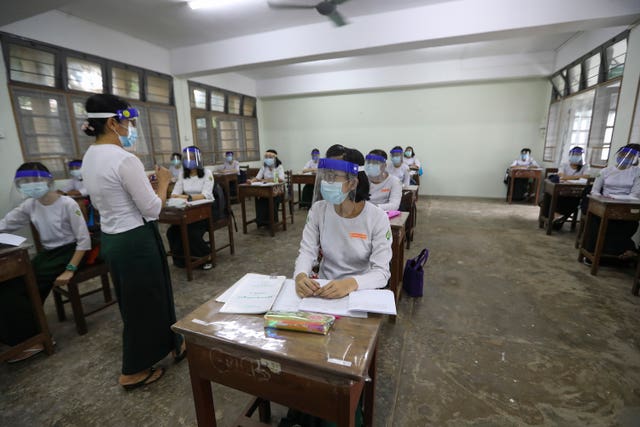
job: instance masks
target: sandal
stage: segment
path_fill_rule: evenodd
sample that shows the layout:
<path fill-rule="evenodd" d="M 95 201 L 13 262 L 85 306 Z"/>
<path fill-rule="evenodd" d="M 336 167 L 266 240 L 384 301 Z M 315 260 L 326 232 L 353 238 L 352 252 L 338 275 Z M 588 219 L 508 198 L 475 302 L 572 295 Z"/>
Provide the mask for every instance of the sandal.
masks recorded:
<path fill-rule="evenodd" d="M 180 362 L 185 358 L 187 354 L 186 345 L 186 341 L 183 339 L 180 349 L 180 353 L 174 356 L 174 364 L 178 364 Z"/>
<path fill-rule="evenodd" d="M 163 376 L 165 371 L 164 368 L 157 368 L 153 367 L 148 370 L 148 375 L 142 380 L 135 383 L 127 384 L 120 384 L 124 389 L 128 391 L 144 386 L 154 383 L 158 380 Z"/>
<path fill-rule="evenodd" d="M 14 358 L 7 360 L 7 363 L 15 363 L 26 360 L 38 354 L 44 350 L 44 346 L 41 344 L 36 345 L 36 346 L 23 350 L 20 355 L 19 355 Z"/>

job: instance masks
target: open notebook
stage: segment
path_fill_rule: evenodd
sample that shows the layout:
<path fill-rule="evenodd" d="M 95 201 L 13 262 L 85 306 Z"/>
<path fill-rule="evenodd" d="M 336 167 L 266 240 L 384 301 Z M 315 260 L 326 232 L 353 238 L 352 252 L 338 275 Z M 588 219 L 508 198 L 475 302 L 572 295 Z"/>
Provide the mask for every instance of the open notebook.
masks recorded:
<path fill-rule="evenodd" d="M 269 311 L 307 311 L 351 317 L 367 317 L 367 312 L 396 315 L 395 299 L 392 290 L 366 290 L 356 291 L 343 298 L 337 299 L 328 299 L 312 297 L 308 298 L 299 298 L 295 291 L 295 282 L 282 276 L 271 276 L 248 273 L 215 300 L 226 304 L 219 311 L 223 313 L 260 314 Z M 329 280 L 317 280 L 322 287 L 331 281 Z"/>

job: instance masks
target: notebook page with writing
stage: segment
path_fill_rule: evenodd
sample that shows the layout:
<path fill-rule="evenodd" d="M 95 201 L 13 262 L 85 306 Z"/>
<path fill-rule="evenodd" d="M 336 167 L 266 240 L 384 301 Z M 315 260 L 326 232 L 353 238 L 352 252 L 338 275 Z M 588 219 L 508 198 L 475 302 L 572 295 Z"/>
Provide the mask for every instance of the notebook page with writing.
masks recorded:
<path fill-rule="evenodd" d="M 304 311 L 308 311 L 320 313 L 337 315 L 341 316 L 367 318 L 367 312 L 355 311 L 349 311 L 349 296 L 346 296 L 338 299 L 331 299 L 315 297 L 311 297 L 303 298 L 299 306 L 299 310 Z M 321 287 L 332 281 L 330 280 L 317 279 L 316 281 L 320 284 Z"/>
<path fill-rule="evenodd" d="M 291 279 L 287 279 L 284 283 L 277 298 L 276 299 L 271 309 L 273 311 L 299 311 L 299 307 L 302 300 L 296 293 L 295 288 L 295 281 Z"/>
<path fill-rule="evenodd" d="M 221 313 L 251 314 L 259 314 L 264 313 L 270 310 L 285 280 L 285 276 L 271 276 L 249 273 L 233 286 L 235 288 L 230 296 L 220 295 L 226 299 L 225 305 L 220 310 Z"/>

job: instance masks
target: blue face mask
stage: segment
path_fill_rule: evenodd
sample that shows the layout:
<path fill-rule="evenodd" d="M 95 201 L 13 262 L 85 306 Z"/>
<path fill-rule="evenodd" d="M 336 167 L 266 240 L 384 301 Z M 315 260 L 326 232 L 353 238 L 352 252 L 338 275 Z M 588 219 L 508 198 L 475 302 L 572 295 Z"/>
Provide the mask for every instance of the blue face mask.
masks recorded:
<path fill-rule="evenodd" d="M 370 177 L 375 177 L 373 178 L 380 176 L 381 172 L 381 169 L 379 164 L 374 164 L 366 163 L 364 169 L 365 169 L 365 173 Z"/>
<path fill-rule="evenodd" d="M 72 177 L 77 179 L 81 179 L 82 177 L 81 171 L 78 169 L 73 169 L 75 170 L 70 170 L 69 173 Z"/>
<path fill-rule="evenodd" d="M 400 165 L 402 162 L 402 157 L 400 156 L 393 156 L 391 159 L 393 164 L 396 166 Z"/>
<path fill-rule="evenodd" d="M 581 164 L 582 162 L 582 156 L 580 155 L 570 155 L 569 158 L 569 162 L 572 164 Z"/>
<path fill-rule="evenodd" d="M 320 155 L 314 155 L 316 154 L 312 155 L 312 159 L 314 162 L 318 162 L 319 156 Z"/>
<path fill-rule="evenodd" d="M 339 205 L 347 198 L 347 193 L 342 193 L 342 182 L 338 182 L 330 183 L 328 181 L 322 180 L 321 183 L 321 194 L 324 200 L 328 201 L 334 205 Z"/>
<path fill-rule="evenodd" d="M 408 150 L 404 152 L 405 157 L 411 157 L 412 155 L 412 151 L 410 150 Z"/>
<path fill-rule="evenodd" d="M 38 199 L 46 195 L 49 191 L 49 186 L 47 182 L 41 182 L 36 182 L 24 183 L 20 184 L 19 189 L 24 195 L 31 198 Z"/>
<path fill-rule="evenodd" d="M 273 158 L 265 158 L 264 160 L 264 164 L 269 167 L 272 167 L 275 163 L 275 159 Z"/>
<path fill-rule="evenodd" d="M 528 155 L 530 154 L 521 154 L 521 160 L 524 161 L 528 161 L 530 156 Z"/>
<path fill-rule="evenodd" d="M 171 160 L 171 164 L 174 166 L 178 166 L 179 165 L 182 163 L 180 159 L 176 158 L 175 158 Z"/>
<path fill-rule="evenodd" d="M 118 135 L 121 143 L 124 148 L 129 148 L 133 147 L 137 139 L 137 129 L 129 123 L 128 130 L 128 135 L 126 136 L 122 136 Z"/>
<path fill-rule="evenodd" d="M 225 158 L 227 162 L 231 163 L 233 160 L 233 156 L 226 156 Z"/>

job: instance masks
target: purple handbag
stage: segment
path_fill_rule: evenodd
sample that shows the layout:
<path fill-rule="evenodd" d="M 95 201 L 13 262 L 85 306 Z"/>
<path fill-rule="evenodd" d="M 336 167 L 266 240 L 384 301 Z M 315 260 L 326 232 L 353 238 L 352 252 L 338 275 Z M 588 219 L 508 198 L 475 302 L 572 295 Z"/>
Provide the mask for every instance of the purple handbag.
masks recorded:
<path fill-rule="evenodd" d="M 417 257 L 408 259 L 405 266 L 403 277 L 403 288 L 410 297 L 423 297 L 424 277 L 424 271 L 423 266 L 427 261 L 429 254 L 429 250 L 424 248 Z"/>

